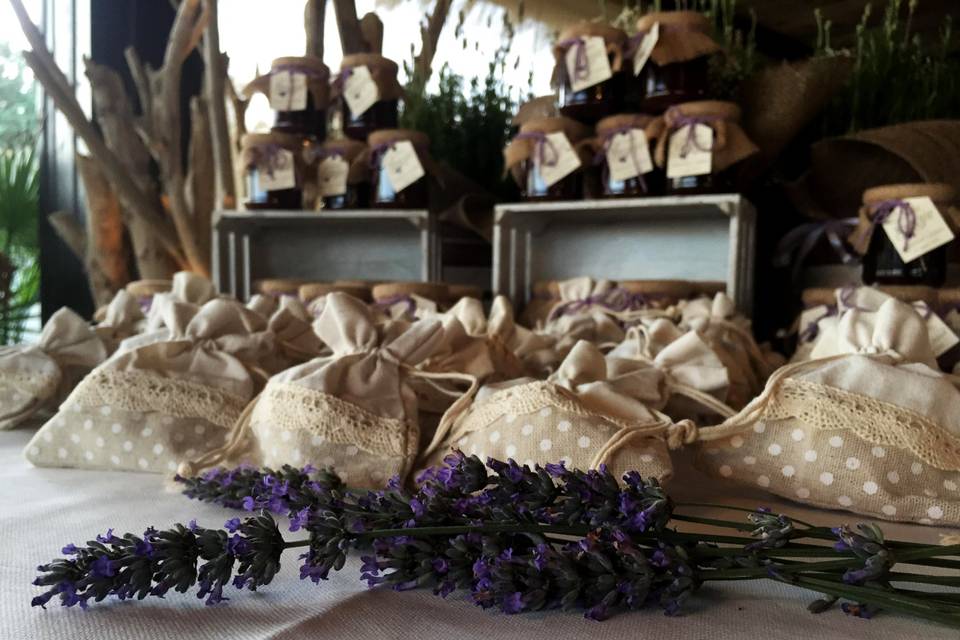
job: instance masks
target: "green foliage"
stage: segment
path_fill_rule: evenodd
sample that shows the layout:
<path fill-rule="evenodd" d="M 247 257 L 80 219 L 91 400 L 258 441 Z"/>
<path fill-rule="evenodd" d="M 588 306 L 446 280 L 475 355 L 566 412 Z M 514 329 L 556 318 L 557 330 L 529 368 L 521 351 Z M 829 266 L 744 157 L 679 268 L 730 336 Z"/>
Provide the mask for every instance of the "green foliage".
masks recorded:
<path fill-rule="evenodd" d="M 31 145 L 36 138 L 39 125 L 35 90 L 33 80 L 28 76 L 22 56 L 12 52 L 9 44 L 0 42 L 0 149 L 17 149 Z"/>
<path fill-rule="evenodd" d="M 26 323 L 34 317 L 34 309 L 39 293 L 39 275 L 37 229 L 37 219 L 39 184 L 37 165 L 33 152 L 25 150 L 7 150 L 0 152 L 0 344 L 12 344 L 21 340 Z"/>
<path fill-rule="evenodd" d="M 422 131 L 430 137 L 432 154 L 439 160 L 445 162 L 495 195 L 508 198 L 513 187 L 504 178 L 502 153 L 510 134 L 510 123 L 517 106 L 516 101 L 511 97 L 512 89 L 502 81 L 515 30 L 504 12 L 504 34 L 483 78 L 466 79 L 454 73 L 445 65 L 437 72 L 438 86 L 436 92 L 428 91 L 426 79 L 415 74 L 411 63 L 404 64 L 409 81 L 405 88 L 406 93 L 400 123 L 402 127 Z M 466 55 L 479 50 L 479 43 L 469 41 L 463 34 L 463 13 L 456 31 Z"/>
<path fill-rule="evenodd" d="M 828 107 L 823 120 L 823 133 L 827 136 L 840 135 L 870 128 L 923 119 L 956 118 L 960 112 L 960 60 L 949 55 L 954 36 L 951 16 L 946 14 L 937 40 L 930 43 L 911 31 L 911 22 L 920 1 L 908 0 L 905 10 L 903 0 L 888 0 L 880 24 L 871 25 L 872 6 L 868 3 L 857 27 L 855 48 L 852 52 L 854 64 L 851 80 Z M 828 56 L 840 53 L 831 46 L 831 24 L 816 10 L 818 33 L 815 55 Z"/>

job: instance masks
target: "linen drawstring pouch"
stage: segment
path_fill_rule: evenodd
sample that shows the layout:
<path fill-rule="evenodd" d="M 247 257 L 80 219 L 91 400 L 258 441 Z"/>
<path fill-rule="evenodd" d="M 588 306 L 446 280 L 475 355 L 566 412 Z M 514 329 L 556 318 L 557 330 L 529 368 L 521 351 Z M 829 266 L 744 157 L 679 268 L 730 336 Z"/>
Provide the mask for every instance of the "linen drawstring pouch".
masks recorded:
<path fill-rule="evenodd" d="M 545 381 L 526 378 L 481 388 L 470 406 L 461 411 L 451 409 L 431 443 L 425 449 L 418 466 L 422 469 L 437 465 L 452 448 L 484 458 L 512 459 L 527 464 L 563 461 L 570 468 L 595 468 L 604 463 L 617 477 L 629 470 L 637 470 L 644 476 L 666 480 L 673 474 L 668 448 L 679 446 L 696 427 L 689 421 L 674 422 L 645 403 L 662 376 L 657 370 L 642 363 L 623 360 L 610 365 L 596 346 L 581 340 L 573 348 L 558 370 Z"/>
<path fill-rule="evenodd" d="M 100 321 L 95 325 L 94 330 L 103 343 L 108 353 L 114 353 L 122 341 L 139 333 L 144 329 L 146 319 L 142 311 L 139 300 L 125 290 L 119 290 L 105 308 Z"/>
<path fill-rule="evenodd" d="M 696 465 L 711 475 L 761 487 L 780 496 L 821 507 L 843 509 L 877 518 L 960 527 L 960 395 L 952 378 L 938 371 L 924 321 L 911 306 L 891 298 L 876 311 L 847 310 L 842 314 L 832 345 L 824 344 L 821 358 L 786 365 L 771 375 L 762 394 L 736 415 L 717 426 L 700 429 Z"/>
<path fill-rule="evenodd" d="M 675 420 L 693 419 L 699 422 L 704 415 L 729 416 L 736 412 L 724 404 L 729 385 L 728 371 L 714 351 L 696 331 L 683 331 L 668 319 L 656 318 L 644 324 L 627 329 L 627 339 L 607 354 L 608 368 L 623 369 L 622 360 L 635 367 L 638 362 L 655 370 L 650 377 L 656 383 L 646 386 L 647 393 L 642 398 L 647 406 L 662 411 Z"/>
<path fill-rule="evenodd" d="M 270 318 L 279 308 L 279 298 L 273 296 L 257 293 L 252 296 L 247 303 L 246 307 L 266 319 Z"/>
<path fill-rule="evenodd" d="M 0 429 L 13 428 L 32 417 L 55 410 L 57 405 L 88 372 L 106 358 L 107 352 L 103 342 L 85 320 L 65 306 L 52 315 L 44 326 L 37 343 L 11 346 L 0 346 Z"/>
<path fill-rule="evenodd" d="M 284 464 L 331 467 L 352 486 L 363 488 L 382 487 L 385 481 L 396 474 L 403 478 L 410 472 L 419 448 L 418 400 L 408 381 L 414 376 L 430 376 L 413 368 L 431 355 L 443 337 L 443 328 L 438 321 L 418 321 L 400 336 L 386 343 L 380 340 L 372 311 L 363 303 L 343 293 L 331 293 L 314 327 L 319 337 L 333 351 L 331 356 L 319 357 L 273 376 L 257 399 L 249 405 L 222 448 L 182 466 L 181 474 L 191 474 L 224 461 L 278 467 Z M 449 378 L 439 373 L 441 381 Z"/>
<path fill-rule="evenodd" d="M 559 299 L 547 315 L 547 319 L 539 333 L 555 337 L 555 349 L 558 361 L 562 361 L 578 341 L 585 340 L 604 347 L 619 344 L 625 337 L 624 331 L 617 319 L 612 297 L 618 294 L 613 282 L 606 280 L 595 281 L 587 277 L 583 277 L 558 282 Z"/>
<path fill-rule="evenodd" d="M 267 322 L 267 330 L 274 335 L 276 349 L 261 362 L 262 368 L 269 372 L 274 373 L 304 362 L 321 355 L 326 351 L 324 344 L 313 328 L 314 319 L 299 298 L 283 295 L 277 302 L 277 307 Z"/>
<path fill-rule="evenodd" d="M 752 335 L 749 321 L 737 313 L 733 302 L 725 293 L 718 293 L 712 299 L 706 297 L 683 301 L 678 305 L 681 315 L 680 328 L 696 330 L 711 347 L 728 371 L 729 381 L 727 403 L 734 408 L 742 407 L 760 392 L 767 377 L 782 362 L 782 358 L 768 350 L 761 350 Z"/>
<path fill-rule="evenodd" d="M 180 460 L 196 456 L 218 447 L 265 377 L 258 364 L 274 351 L 274 336 L 265 330 L 264 320 L 236 301 L 216 298 L 200 307 L 163 298 L 153 301 L 165 323 L 157 337 L 136 337 L 124 342 L 119 351 L 84 378 L 29 443 L 24 454 L 36 466 L 163 472 L 173 472 Z"/>
<path fill-rule="evenodd" d="M 169 291 L 159 292 L 152 297 L 149 309 L 146 314 L 143 333 L 152 335 L 165 327 L 164 315 L 167 303 L 159 301 L 165 301 L 191 305 L 198 307 L 217 297 L 216 288 L 210 280 L 191 272 L 183 271 L 174 274 L 171 286 Z"/>
<path fill-rule="evenodd" d="M 301 284 L 298 290 L 298 296 L 305 306 L 311 317 L 316 318 L 321 315 L 326 298 L 329 293 L 338 292 L 345 293 L 363 301 L 368 301 L 372 298 L 369 285 L 329 282 L 310 282 Z"/>
<path fill-rule="evenodd" d="M 447 286 L 439 283 L 417 282 L 378 283 L 372 287 L 373 308 L 377 314 L 377 321 L 382 323 L 392 320 L 404 320 L 411 321 L 426 317 L 435 317 L 440 311 L 439 303 L 447 297 Z"/>

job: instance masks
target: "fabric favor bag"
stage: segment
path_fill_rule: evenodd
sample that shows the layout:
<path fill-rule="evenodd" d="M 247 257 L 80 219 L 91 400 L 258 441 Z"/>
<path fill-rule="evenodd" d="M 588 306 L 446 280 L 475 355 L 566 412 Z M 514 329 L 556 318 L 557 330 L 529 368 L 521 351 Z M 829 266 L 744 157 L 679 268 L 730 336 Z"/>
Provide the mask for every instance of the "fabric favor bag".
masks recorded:
<path fill-rule="evenodd" d="M 843 509 L 877 518 L 953 526 L 960 526 L 960 394 L 951 379 L 938 371 L 924 321 L 912 307 L 891 298 L 876 311 L 848 310 L 841 316 L 833 345 L 823 358 L 783 366 L 769 378 L 763 393 L 736 415 L 717 426 L 700 429 L 696 466 L 715 476 L 759 486 L 784 497 L 822 507 Z"/>
<path fill-rule="evenodd" d="M 0 429 L 13 428 L 35 415 L 52 412 L 58 404 L 88 372 L 106 358 L 108 352 L 102 341 L 85 320 L 65 306 L 51 316 L 44 327 L 37 343 L 11 346 L 0 346 Z"/>
<path fill-rule="evenodd" d="M 443 338 L 443 328 L 437 320 L 424 320 L 414 323 L 404 333 L 388 342 L 380 341 L 372 311 L 362 302 L 344 293 L 329 293 L 322 313 L 315 323 L 316 333 L 333 352 L 275 375 L 237 423 L 226 446 L 183 467 L 181 474 L 190 474 L 220 463 L 245 462 L 277 468 L 283 464 L 333 467 L 349 485 L 360 488 L 382 487 L 385 481 L 396 474 L 403 478 L 410 472 L 419 448 L 418 400 L 408 381 L 411 376 L 424 376 L 412 368 L 430 356 Z"/>
<path fill-rule="evenodd" d="M 610 305 L 610 298 L 618 293 L 613 283 L 607 280 L 594 281 L 586 276 L 557 283 L 559 292 L 559 299 L 548 314 L 546 322 L 539 328 L 538 332 L 555 338 L 556 362 L 562 361 L 578 341 L 585 340 L 603 347 L 616 345 L 624 339 L 625 335 Z"/>
<path fill-rule="evenodd" d="M 277 306 L 267 322 L 267 330 L 274 335 L 276 350 L 262 362 L 263 368 L 272 374 L 295 365 L 302 363 L 329 351 L 313 328 L 313 318 L 305 306 L 298 298 L 291 296 L 282 296 L 277 302 Z"/>
<path fill-rule="evenodd" d="M 259 370 L 259 363 L 274 350 L 274 336 L 265 330 L 264 320 L 235 301 L 215 298 L 201 307 L 160 298 L 153 301 L 165 323 L 158 336 L 138 336 L 125 341 L 117 353 L 84 378 L 28 445 L 24 454 L 34 465 L 157 472 L 173 472 L 180 460 L 197 456 L 223 444 L 224 438 L 266 375 Z"/>
<path fill-rule="evenodd" d="M 109 354 L 115 352 L 122 341 L 140 333 L 144 330 L 146 320 L 141 308 L 139 300 L 125 290 L 119 290 L 105 308 L 102 319 L 95 325 L 94 330 L 103 343 Z"/>
<path fill-rule="evenodd" d="M 663 414 L 648 407 L 642 399 L 655 391 L 662 378 L 660 371 L 643 364 L 621 362 L 621 370 L 610 367 L 599 349 L 589 342 L 580 341 L 572 349 L 557 371 L 546 382 L 527 378 L 481 388 L 471 406 L 460 412 L 453 408 L 420 459 L 419 468 L 435 467 L 453 447 L 483 458 L 513 459 L 525 464 L 563 461 L 571 468 L 595 468 L 605 463 L 617 477 L 630 470 L 637 470 L 644 476 L 667 480 L 673 473 L 667 446 L 677 447 L 696 429 L 690 421 L 675 423 Z"/>

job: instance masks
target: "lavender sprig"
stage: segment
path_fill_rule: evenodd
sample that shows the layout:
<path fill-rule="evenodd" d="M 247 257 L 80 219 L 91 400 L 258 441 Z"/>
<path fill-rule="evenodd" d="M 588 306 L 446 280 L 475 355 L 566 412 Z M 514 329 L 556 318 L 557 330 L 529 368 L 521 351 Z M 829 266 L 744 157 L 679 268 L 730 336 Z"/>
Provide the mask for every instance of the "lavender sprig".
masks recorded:
<path fill-rule="evenodd" d="M 561 464 L 530 468 L 511 461 L 486 461 L 454 452 L 439 467 L 426 471 L 409 491 L 395 478 L 381 491 L 348 491 L 334 474 L 310 469 L 221 470 L 183 481 L 189 496 L 222 504 L 288 513 L 291 531 L 305 531 L 307 539 L 284 540 L 269 514 L 228 520 L 223 531 L 181 526 L 118 538 L 109 532 L 84 546 L 67 545 L 62 551 L 67 557 L 42 566 L 36 584 L 49 588 L 33 602 L 42 606 L 56 596 L 65 606 L 85 606 L 90 599 L 143 597 L 193 589 L 210 604 L 225 600 L 224 587 L 255 589 L 273 580 L 283 549 L 308 547 L 301 557 L 300 577 L 318 583 L 343 568 L 354 549 L 363 552 L 361 576 L 371 587 L 426 588 L 443 597 L 457 590 L 468 590 L 475 604 L 509 613 L 555 608 L 583 610 L 588 618 L 603 619 L 616 612 L 657 604 L 668 614 L 678 614 L 700 585 L 711 580 L 770 579 L 802 586 L 826 595 L 810 607 L 819 612 L 841 599 L 844 612 L 866 617 L 886 608 L 960 628 L 960 598 L 950 593 L 917 591 L 893 586 L 902 583 L 960 586 L 960 577 L 933 578 L 919 574 L 892 572 L 896 563 L 960 568 L 960 546 L 928 546 L 885 540 L 877 526 L 826 530 L 764 510 L 748 511 L 750 524 L 673 514 L 675 506 L 657 483 L 630 472 L 619 483 L 604 467 L 591 471 L 568 470 Z M 670 528 L 673 519 L 750 532 L 752 536 L 688 533 Z M 836 547 L 800 543 L 804 539 L 838 541 Z"/>

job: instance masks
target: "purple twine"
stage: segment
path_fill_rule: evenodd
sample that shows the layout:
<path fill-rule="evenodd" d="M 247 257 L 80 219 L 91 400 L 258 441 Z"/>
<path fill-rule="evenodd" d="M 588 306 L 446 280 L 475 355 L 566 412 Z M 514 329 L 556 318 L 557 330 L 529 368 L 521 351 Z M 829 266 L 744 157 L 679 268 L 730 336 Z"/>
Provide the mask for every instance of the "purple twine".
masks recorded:
<path fill-rule="evenodd" d="M 273 177 L 275 169 L 284 168 L 280 166 L 278 159 L 282 157 L 280 151 L 285 149 L 276 143 L 269 143 L 248 147 L 245 151 L 245 155 L 249 156 L 246 164 L 247 168 L 255 167 L 259 169 L 265 169 L 268 175 Z"/>
<path fill-rule="evenodd" d="M 586 42 L 585 38 L 571 38 L 559 42 L 557 46 L 565 51 L 571 47 L 576 47 L 576 52 L 574 68 L 574 80 L 584 80 L 589 74 L 589 67 L 586 50 Z"/>
<path fill-rule="evenodd" d="M 802 344 L 813 341 L 819 335 L 819 323 L 827 318 L 838 314 L 838 309 L 837 305 L 826 305 L 826 310 L 824 314 L 815 320 L 811 321 L 798 335 L 798 342 Z"/>
<path fill-rule="evenodd" d="M 559 160 L 559 153 L 556 148 L 544 132 L 536 131 L 520 132 L 514 139 L 519 140 L 529 139 L 535 141 L 535 148 L 534 152 L 538 156 L 537 160 L 541 166 L 556 166 Z M 548 147 L 553 157 L 547 157 L 547 147 Z"/>
<path fill-rule="evenodd" d="M 341 92 L 343 92 L 346 82 L 353 73 L 353 67 L 348 67 L 341 70 L 337 75 L 333 82 L 333 86 Z"/>
<path fill-rule="evenodd" d="M 852 229 L 856 227 L 858 218 L 844 218 L 803 224 L 795 228 L 782 237 L 776 248 L 773 263 L 775 267 L 784 267 L 793 263 L 793 280 L 798 281 L 801 268 L 805 262 L 807 257 L 817 244 L 821 238 L 826 237 L 835 253 L 845 265 L 857 261 L 857 257 L 847 249 L 845 238 Z"/>
<path fill-rule="evenodd" d="M 689 125 L 687 137 L 681 150 L 681 157 L 684 159 L 693 147 L 703 152 L 711 152 L 713 147 L 705 148 L 700 145 L 696 138 L 695 132 L 697 124 L 704 124 L 712 127 L 711 123 L 715 122 L 721 119 L 719 116 L 688 116 L 683 114 L 678 107 L 669 107 L 666 113 L 667 120 L 672 122 L 671 129 L 675 131 Z"/>
<path fill-rule="evenodd" d="M 609 182 L 609 164 L 604 162 L 614 139 L 618 135 L 623 134 L 627 135 L 630 143 L 630 155 L 633 159 L 638 171 L 637 179 L 643 192 L 648 193 L 647 185 L 643 176 L 639 171 L 640 165 L 638 158 L 635 142 L 632 132 L 637 127 L 624 126 L 607 133 L 604 137 L 602 150 L 595 155 L 594 160 L 595 165 L 603 165 L 603 183 Z"/>
<path fill-rule="evenodd" d="M 386 310 L 401 302 L 405 302 L 407 306 L 404 314 L 411 317 L 415 317 L 415 312 L 417 307 L 416 302 L 409 294 L 398 294 L 384 298 L 381 298 L 374 301 L 374 306 L 379 309 Z"/>
<path fill-rule="evenodd" d="M 916 214 L 909 202 L 901 199 L 888 199 L 870 206 L 873 212 L 867 232 L 867 238 L 871 238 L 876 226 L 881 225 L 895 212 L 899 211 L 897 222 L 898 229 L 904 237 L 903 250 L 907 251 L 909 240 L 915 235 L 916 225 Z"/>

